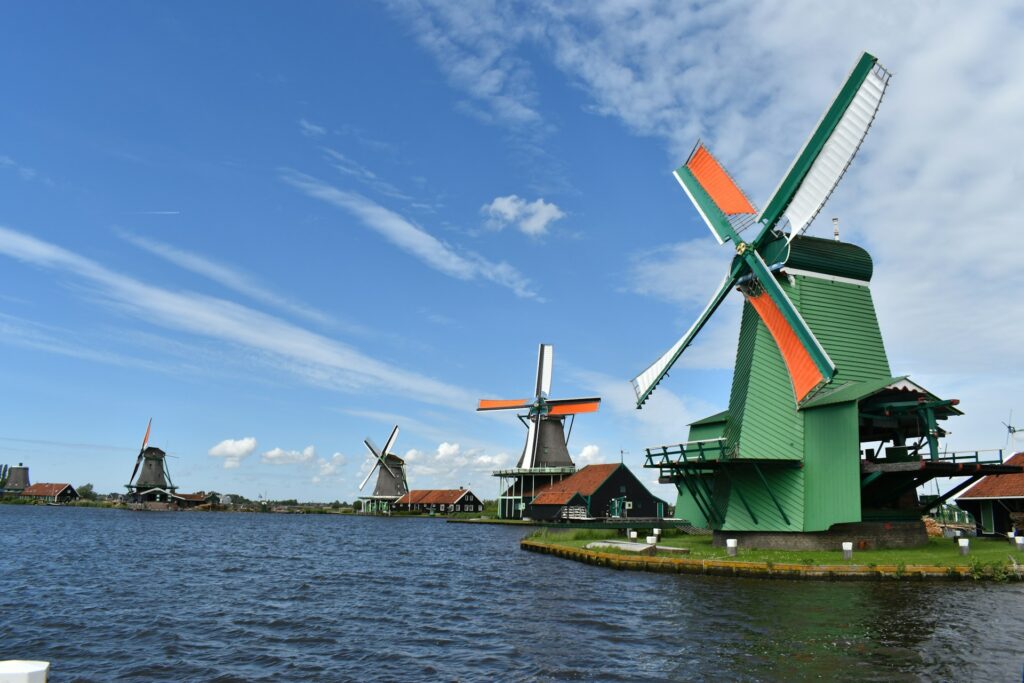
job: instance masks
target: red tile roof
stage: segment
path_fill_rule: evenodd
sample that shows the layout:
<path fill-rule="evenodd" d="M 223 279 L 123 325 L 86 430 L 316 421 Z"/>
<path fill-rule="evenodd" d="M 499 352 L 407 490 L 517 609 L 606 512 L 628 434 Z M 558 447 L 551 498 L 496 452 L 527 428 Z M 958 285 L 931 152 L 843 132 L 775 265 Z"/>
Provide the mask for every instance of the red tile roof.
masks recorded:
<path fill-rule="evenodd" d="M 577 491 L 571 490 L 553 490 L 549 488 L 538 495 L 532 500 L 532 505 L 566 505 L 576 496 L 580 494 Z"/>
<path fill-rule="evenodd" d="M 71 485 L 67 483 L 37 483 L 31 485 L 23 490 L 21 496 L 48 497 L 55 497 Z"/>
<path fill-rule="evenodd" d="M 608 478 L 609 478 L 622 464 L 605 464 L 587 465 L 572 475 L 558 482 L 537 489 L 538 493 L 531 504 L 537 505 L 562 505 L 567 503 L 576 492 L 584 496 L 593 495 Z"/>
<path fill-rule="evenodd" d="M 203 502 L 206 500 L 206 496 L 204 494 L 194 493 L 192 494 L 186 493 L 173 494 L 179 498 L 188 501 L 194 501 Z"/>
<path fill-rule="evenodd" d="M 412 490 L 395 502 L 398 504 L 448 505 L 457 503 L 470 490 L 466 489 L 455 489 L 453 490 Z"/>
<path fill-rule="evenodd" d="M 1018 474 L 987 475 L 958 497 L 962 499 L 993 498 L 1024 498 L 1024 473 Z M 1024 466 L 1024 452 L 1013 455 L 1003 464 Z"/>

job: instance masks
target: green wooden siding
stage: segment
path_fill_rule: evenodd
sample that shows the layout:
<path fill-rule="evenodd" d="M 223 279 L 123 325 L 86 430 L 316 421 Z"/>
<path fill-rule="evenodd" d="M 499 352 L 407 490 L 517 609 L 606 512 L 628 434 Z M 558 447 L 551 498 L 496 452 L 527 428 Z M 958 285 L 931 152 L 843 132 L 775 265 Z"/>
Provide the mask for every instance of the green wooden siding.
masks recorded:
<path fill-rule="evenodd" d="M 805 458 L 803 470 L 805 481 L 804 531 L 824 531 L 837 522 L 861 522 L 860 480 L 860 453 L 857 402 L 849 402 L 805 411 Z"/>
<path fill-rule="evenodd" d="M 800 312 L 835 364 L 837 371 L 833 384 L 848 381 L 864 381 L 890 377 L 891 373 L 869 287 L 812 277 L 798 276 L 794 279 L 800 292 Z"/>
<path fill-rule="evenodd" d="M 791 380 L 776 342 L 751 305 L 745 301 L 734 381 L 729 410 L 730 418 L 726 431 L 727 445 L 740 458 L 773 459 L 798 459 L 802 457 L 803 430 L 802 418 L 795 408 L 795 397 Z M 783 288 L 799 311 L 801 303 L 799 289 L 783 282 Z"/>
<path fill-rule="evenodd" d="M 723 421 L 710 423 L 706 422 L 698 424 L 696 423 L 691 425 L 687 439 L 689 441 L 695 441 L 720 438 L 724 436 L 724 434 L 727 423 L 724 419 Z"/>
<path fill-rule="evenodd" d="M 710 523 L 706 518 L 688 491 L 683 486 L 678 495 L 676 501 L 675 517 L 681 519 L 687 520 L 695 526 L 710 528 Z"/>
<path fill-rule="evenodd" d="M 729 480 L 722 474 L 718 474 L 718 486 L 732 487 L 729 492 L 727 509 L 720 505 L 726 516 L 725 522 L 719 529 L 725 531 L 801 531 L 804 514 L 804 478 L 802 470 L 795 468 L 783 468 L 761 465 L 761 470 L 772 492 L 785 511 L 789 521 L 787 525 L 757 473 L 750 464 L 737 464 L 730 467 Z M 749 505 L 757 519 L 756 524 L 747 509 Z M 747 505 L 743 504 L 740 493 L 746 501 Z"/>

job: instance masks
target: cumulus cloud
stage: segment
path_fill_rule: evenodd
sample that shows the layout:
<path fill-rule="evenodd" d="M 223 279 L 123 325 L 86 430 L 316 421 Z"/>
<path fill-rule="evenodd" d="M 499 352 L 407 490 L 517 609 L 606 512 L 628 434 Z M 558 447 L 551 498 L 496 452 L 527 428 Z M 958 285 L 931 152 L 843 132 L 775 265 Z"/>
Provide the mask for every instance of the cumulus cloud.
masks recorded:
<path fill-rule="evenodd" d="M 209 449 L 208 454 L 213 457 L 218 457 L 223 458 L 223 468 L 230 469 L 238 468 L 243 460 L 253 453 L 257 446 L 257 440 L 253 437 L 247 437 L 239 439 L 225 439 Z"/>
<path fill-rule="evenodd" d="M 265 452 L 261 455 L 262 462 L 278 465 L 295 464 L 305 464 L 313 461 L 316 456 L 315 446 L 311 445 L 300 451 L 296 450 L 285 450 L 279 447 Z"/>
<path fill-rule="evenodd" d="M 341 452 L 336 452 L 329 459 L 319 458 L 316 463 L 317 471 L 312 480 L 313 483 L 320 483 L 327 480 L 334 479 L 339 479 L 338 473 L 341 468 L 346 462 L 346 458 Z"/>
<path fill-rule="evenodd" d="M 565 213 L 556 204 L 546 202 L 542 197 L 530 202 L 515 195 L 510 195 L 496 198 L 492 202 L 481 207 L 481 211 L 487 218 L 486 224 L 489 228 L 500 230 L 512 224 L 523 233 L 532 237 L 540 236 L 546 233 L 550 224 L 564 217 Z"/>
<path fill-rule="evenodd" d="M 589 444 L 584 446 L 578 454 L 574 457 L 574 461 L 579 468 L 590 464 L 596 464 L 602 462 L 599 446 L 593 444 Z"/>
<path fill-rule="evenodd" d="M 491 454 L 482 448 L 465 449 L 458 443 L 444 441 L 433 451 L 410 449 L 405 453 L 404 458 L 416 475 L 432 477 L 443 475 L 450 486 L 452 477 L 464 472 L 475 474 L 489 473 L 507 463 L 511 457 L 506 453 Z"/>

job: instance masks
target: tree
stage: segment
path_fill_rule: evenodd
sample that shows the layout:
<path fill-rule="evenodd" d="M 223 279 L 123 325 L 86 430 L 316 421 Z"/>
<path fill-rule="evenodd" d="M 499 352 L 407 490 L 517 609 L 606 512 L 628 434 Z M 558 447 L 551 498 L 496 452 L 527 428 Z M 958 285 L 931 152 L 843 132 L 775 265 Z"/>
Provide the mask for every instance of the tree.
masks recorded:
<path fill-rule="evenodd" d="M 96 500 L 100 497 L 95 493 L 93 485 L 90 483 L 80 486 L 76 489 L 81 499 L 86 500 Z"/>

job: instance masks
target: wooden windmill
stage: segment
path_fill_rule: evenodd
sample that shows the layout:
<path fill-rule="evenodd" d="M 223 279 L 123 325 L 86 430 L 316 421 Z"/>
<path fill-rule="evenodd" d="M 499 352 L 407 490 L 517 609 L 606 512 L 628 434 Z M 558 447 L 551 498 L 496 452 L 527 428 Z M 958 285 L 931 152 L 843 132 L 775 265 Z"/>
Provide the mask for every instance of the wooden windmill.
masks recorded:
<path fill-rule="evenodd" d="M 389 514 L 395 502 L 409 492 L 407 480 L 405 461 L 391 452 L 399 432 L 399 426 L 395 425 L 382 451 L 369 439 L 364 439 L 364 444 L 374 459 L 371 469 L 359 487 L 361 492 L 375 471 L 378 475 L 372 495 L 359 497 L 363 504 L 363 512 L 369 514 Z"/>
<path fill-rule="evenodd" d="M 177 489 L 172 482 L 166 460 L 167 454 L 161 449 L 148 445 L 151 429 L 152 420 L 150 418 L 132 474 L 126 487 L 129 492 L 129 498 L 132 503 L 141 504 L 145 506 L 164 506 L 170 503 Z"/>
<path fill-rule="evenodd" d="M 673 346 L 633 380 L 639 409 L 733 289 L 743 294 L 744 304 L 728 410 L 692 424 L 687 443 L 648 449 L 647 466 L 660 469 L 661 481 L 675 483 L 680 493 L 676 514 L 710 526 L 718 536 L 747 537 L 748 543 L 781 544 L 795 532 L 861 534 L 872 544 L 916 543 L 925 539 L 916 487 L 935 476 L 968 475 L 975 478 L 1004 465 L 942 459 L 937 440 L 946 434 L 938 422 L 960 413 L 954 400 L 942 400 L 905 377 L 892 376 L 869 287 L 873 269 L 869 253 L 857 246 L 802 235 L 824 205 L 852 161 L 873 122 L 891 76 L 872 55 L 864 53 L 765 206 L 759 212 L 703 143 L 698 142 L 686 163 L 674 175 L 719 244 L 731 242 L 736 252 L 726 276 L 697 320 Z M 904 521 L 902 540 L 891 530 Z"/>
<path fill-rule="evenodd" d="M 576 471 L 568 451 L 564 422 L 567 416 L 574 420 L 576 414 L 598 411 L 601 399 L 597 397 L 554 399 L 550 397 L 553 362 L 553 345 L 540 344 L 533 398 L 506 400 L 480 399 L 477 411 L 515 410 L 527 412 L 518 416 L 527 428 L 526 440 L 522 454 L 515 468 L 493 473 L 500 478 L 499 516 L 503 518 L 521 517 L 522 510 L 539 486 L 555 482 Z M 571 436 L 572 422 L 569 431 Z"/>

